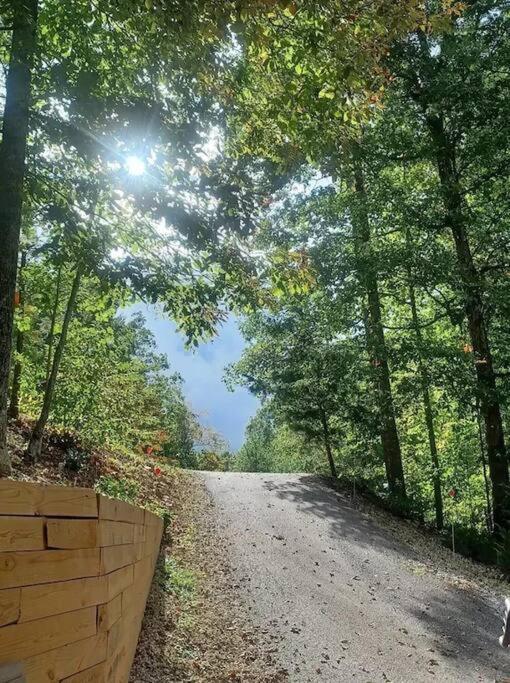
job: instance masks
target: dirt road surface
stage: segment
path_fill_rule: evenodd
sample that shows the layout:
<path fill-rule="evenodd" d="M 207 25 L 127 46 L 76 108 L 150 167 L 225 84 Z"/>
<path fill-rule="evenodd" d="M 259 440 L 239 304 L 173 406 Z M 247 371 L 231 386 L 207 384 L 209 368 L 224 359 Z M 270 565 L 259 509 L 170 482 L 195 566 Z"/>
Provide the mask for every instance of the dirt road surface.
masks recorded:
<path fill-rule="evenodd" d="M 496 642 L 501 631 L 504 584 L 492 581 L 488 573 L 462 558 L 451 558 L 450 552 L 406 523 L 353 502 L 349 496 L 333 492 L 322 479 L 307 475 L 215 473 L 201 473 L 213 501 L 217 522 L 227 545 L 235 586 L 247 602 L 254 624 L 274 640 L 276 659 L 288 670 L 290 682 L 349 681 L 404 683 L 494 681 L 510 676 L 510 650 L 503 651 Z"/>

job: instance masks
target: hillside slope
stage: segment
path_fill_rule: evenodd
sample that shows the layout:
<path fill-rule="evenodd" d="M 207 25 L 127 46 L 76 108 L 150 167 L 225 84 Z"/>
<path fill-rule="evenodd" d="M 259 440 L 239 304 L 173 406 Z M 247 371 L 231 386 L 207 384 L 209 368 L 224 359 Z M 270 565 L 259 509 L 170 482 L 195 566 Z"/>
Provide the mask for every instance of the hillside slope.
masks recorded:
<path fill-rule="evenodd" d="M 109 496 L 122 498 L 164 516 L 166 523 L 161 549 L 129 683 L 177 683 L 187 681 L 199 683 L 224 681 L 250 683 L 276 683 L 287 679 L 286 673 L 273 661 L 271 640 L 252 626 L 248 610 L 235 587 L 226 550 L 213 519 L 211 502 L 202 481 L 191 473 L 168 465 L 163 458 L 134 452 L 124 453 L 87 449 L 76 435 L 47 430 L 41 459 L 35 465 L 27 460 L 25 451 L 31 425 L 22 420 L 11 423 L 9 444 L 13 459 L 13 478 L 27 481 L 91 487 Z"/>

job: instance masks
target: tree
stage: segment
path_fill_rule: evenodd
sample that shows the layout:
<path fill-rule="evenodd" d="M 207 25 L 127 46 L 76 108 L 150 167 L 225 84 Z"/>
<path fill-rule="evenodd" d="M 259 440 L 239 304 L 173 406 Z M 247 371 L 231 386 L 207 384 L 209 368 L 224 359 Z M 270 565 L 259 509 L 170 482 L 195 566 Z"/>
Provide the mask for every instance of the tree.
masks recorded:
<path fill-rule="evenodd" d="M 405 485 L 401 451 L 395 417 L 386 343 L 384 333 L 376 260 L 371 253 L 371 230 L 367 202 L 365 181 L 363 169 L 363 160 L 359 157 L 360 149 L 356 146 L 353 163 L 355 203 L 352 211 L 353 235 L 358 261 L 357 270 L 366 293 L 366 302 L 364 306 L 365 331 L 368 350 L 371 356 L 370 361 L 374 369 L 379 399 L 381 424 L 381 442 L 390 492 L 405 498 Z"/>
<path fill-rule="evenodd" d="M 312 442 L 303 434 L 292 430 L 271 400 L 267 398 L 247 425 L 244 444 L 233 460 L 233 468 L 238 471 L 261 472 L 318 472 L 323 473 L 329 471 L 329 465 L 324 463 L 324 452 L 320 445 Z"/>
<path fill-rule="evenodd" d="M 70 292 L 66 307 L 59 340 L 56 346 L 50 372 L 45 389 L 42 408 L 31 435 L 29 443 L 27 447 L 27 452 L 30 458 L 35 461 L 40 457 L 44 432 L 49 416 L 55 388 L 58 373 L 63 354 L 69 327 L 74 311 L 77 297 L 83 273 L 83 267 L 79 264 L 74 275 Z"/>
<path fill-rule="evenodd" d="M 295 297 L 273 314 L 255 314 L 247 319 L 243 331 L 251 343 L 240 361 L 230 369 L 230 381 L 242 382 L 258 395 L 271 397 L 272 405 L 294 430 L 302 434 L 310 441 L 322 446 L 332 478 L 338 476 L 335 453 L 343 434 L 341 417 L 345 412 L 344 406 L 347 389 L 347 373 L 348 355 L 342 351 L 342 343 L 327 332 L 327 319 L 321 312 L 321 298 L 306 300 Z"/>
<path fill-rule="evenodd" d="M 93 449 L 105 446 L 126 453 L 137 450 L 174 457 L 175 453 L 168 452 L 169 444 L 178 443 L 181 448 L 193 448 L 195 434 L 195 419 L 182 394 L 182 381 L 178 375 L 170 373 L 167 359 L 156 351 L 155 341 L 141 315 L 132 314 L 129 319 L 118 315 L 118 311 L 129 299 L 119 286 L 113 290 L 105 288 L 97 277 L 83 273 L 76 297 L 75 313 L 67 328 L 65 350 L 60 363 L 58 381 L 55 385 L 49 413 L 50 426 L 72 433 L 87 447 Z M 40 416 L 46 382 L 44 361 L 47 353 L 47 341 L 57 273 L 49 271 L 48 264 L 35 259 L 28 262 L 24 276 L 27 299 L 24 322 L 26 343 L 23 354 L 24 362 L 20 385 L 20 409 L 22 416 Z M 61 273 L 61 288 L 69 294 L 75 275 L 72 270 L 64 269 Z M 60 309 L 54 332 L 60 340 L 63 321 Z"/>
<path fill-rule="evenodd" d="M 365 222 L 357 253 L 373 252 L 356 267 L 367 293 L 366 331 L 373 333 L 369 346 L 377 343 L 384 362 L 380 366 L 380 396 L 393 397 L 381 405 L 388 434 L 392 434 L 386 453 L 393 452 L 397 463 L 399 449 L 395 418 L 401 405 L 402 372 L 409 372 L 415 362 L 423 404 L 437 522 L 441 520 L 438 458 L 432 421 L 431 391 L 447 392 L 456 407 L 464 399 L 472 410 L 474 389 L 464 361 L 471 357 L 475 361 L 476 389 L 484 420 L 496 526 L 501 530 L 508 526 L 508 466 L 503 442 L 503 410 L 505 405 L 500 395 L 506 372 L 497 372 L 497 359 L 507 362 L 502 321 L 509 318 L 501 293 L 508 291 L 506 280 L 501 276 L 508 264 L 508 229 L 500 204 L 506 205 L 504 170 L 508 166 L 508 114 L 502 103 L 507 89 L 507 15 L 500 3 L 471 2 L 466 9 L 460 3 L 426 3 L 423 14 L 406 15 L 401 34 L 391 32 L 392 25 L 387 13 L 385 26 L 388 31 L 380 44 L 390 48 L 375 67 L 369 56 L 345 81 L 338 55 L 327 42 L 337 29 L 333 14 L 325 13 L 317 24 L 312 22 L 307 7 L 302 16 L 276 22 L 268 30 L 263 52 L 248 43 L 239 73 L 238 106 L 231 120 L 232 143 L 242 154 L 253 153 L 273 159 L 292 179 L 288 186 L 303 182 L 308 166 L 315 166 L 322 176 L 329 176 L 341 199 L 350 176 L 356 176 L 353 151 L 362 141 L 362 163 L 357 164 L 357 182 L 353 178 L 354 196 L 364 194 Z M 429 246 L 422 251 L 429 257 L 440 257 L 417 281 L 409 276 L 408 262 L 392 236 L 401 230 L 403 235 L 411 224 L 419 236 L 428 234 Z M 448 378 L 430 374 L 423 358 L 429 361 L 430 340 L 425 341 L 423 328 L 436 326 L 436 337 L 448 339 L 448 345 L 458 337 L 465 359 L 461 363 L 458 352 L 450 351 L 449 368 L 456 368 Z M 332 226 L 332 200 L 324 213 L 319 210 L 311 219 Z M 392 192 L 385 199 L 377 173 L 393 177 Z M 432 313 L 431 321 L 421 322 L 416 303 L 421 300 Z M 410 170 L 418 185 L 412 193 L 400 172 Z M 403 224 L 397 228 L 391 227 L 391 212 L 402 214 Z M 440 263 L 448 268 L 438 290 L 435 288 Z M 433 373 L 447 363 L 446 354 L 438 353 Z M 381 264 L 389 254 L 399 279 Z M 360 42 L 344 40 L 341 50 L 360 49 Z M 399 344 L 391 329 L 411 331 Z M 438 232 L 447 227 L 453 237 L 453 251 L 447 238 Z M 467 317 L 469 340 L 460 341 L 465 332 L 462 309 Z M 398 297 L 405 282 L 407 312 Z M 301 228 L 302 243 L 309 244 L 311 232 Z M 329 68 L 342 75 L 335 79 L 325 79 Z M 401 197 L 415 201 L 405 203 L 405 212 L 397 207 Z M 299 48 L 314 39 L 314 49 L 304 50 Z M 338 278 L 328 291 L 338 291 Z M 463 287 L 459 289 L 456 276 L 459 275 Z M 500 248 L 503 258 L 494 257 Z M 367 74 L 376 75 L 370 83 Z M 312 230 L 316 241 L 319 230 Z M 328 64 L 322 71 L 320 61 Z"/>
<path fill-rule="evenodd" d="M 365 183 L 359 146 L 360 128 L 379 105 L 389 73 L 380 63 L 391 42 L 423 21 L 422 9 L 417 3 L 409 2 L 395 14 L 396 6 L 383 2 L 367 4 L 353 3 L 333 3 L 326 9 L 307 5 L 299 12 L 285 11 L 266 24 L 263 17 L 255 19 L 254 25 L 248 24 L 244 60 L 234 83 L 238 95 L 230 122 L 233 144 L 242 154 L 251 153 L 269 158 L 283 170 L 297 178 L 305 163 L 315 165 L 322 173 L 345 178 L 352 175 L 355 201 L 351 202 L 351 213 L 360 259 L 359 277 L 365 289 L 366 303 L 365 327 L 380 403 L 380 433 L 389 486 L 392 493 L 403 498 L 406 494 L 401 452 L 395 417 L 378 289 L 376 263 L 361 252 L 368 252 L 370 241 L 370 219 L 364 206 Z M 259 29 L 265 35 L 262 47 L 254 39 Z M 371 27 L 366 33 L 361 29 L 361 24 Z"/>
<path fill-rule="evenodd" d="M 164 218 L 168 225 L 185 235 L 206 260 L 216 246 L 216 262 L 235 272 L 244 266 L 230 243 L 220 246 L 217 238 L 219 230 L 245 228 L 246 210 L 236 211 L 247 198 L 239 184 L 229 183 L 222 169 L 205 169 L 200 188 L 203 205 L 213 206 L 212 197 L 206 195 L 207 188 L 222 196 L 218 206 L 218 220 L 195 209 L 175 191 L 176 186 L 188 199 L 190 185 L 197 189 L 197 175 L 192 172 L 204 163 L 196 148 L 206 137 L 219 117 L 211 99 L 196 87 L 215 62 L 214 42 L 219 44 L 224 22 L 233 10 L 228 3 L 223 10 L 214 3 L 196 2 L 191 9 L 188 3 L 174 3 L 171 13 L 151 3 L 98 1 L 73 3 L 47 2 L 40 9 L 36 0 L 23 0 L 2 6 L 6 27 L 12 22 L 12 43 L 7 77 L 0 166 L 2 176 L 0 226 L 4 242 L 0 264 L 0 467 L 4 475 L 10 470 L 6 447 L 7 401 L 11 350 L 13 307 L 23 200 L 26 196 L 23 182 L 29 129 L 29 101 L 35 102 L 30 128 L 31 191 L 39 183 L 59 184 L 60 178 L 51 163 L 76 151 L 87 158 L 88 176 L 98 171 L 91 159 L 122 168 L 124 159 L 137 144 L 147 157 L 158 143 L 161 160 L 171 146 L 174 157 L 171 169 L 152 168 L 151 178 L 158 181 L 143 192 L 129 191 L 130 197 L 153 226 Z M 213 330 L 219 316 L 216 310 L 226 291 L 241 287 L 235 278 L 228 284 L 223 270 L 212 284 L 197 276 L 195 270 L 182 268 L 180 286 L 170 285 L 161 266 L 148 289 L 146 272 L 138 287 L 155 299 L 164 299 L 172 309 L 173 290 L 179 289 L 179 302 L 174 309 L 187 324 L 190 339 Z M 140 123 L 147 115 L 152 123 L 142 136 Z M 171 174 L 173 187 L 167 195 L 164 191 L 166 177 Z M 35 59 L 37 69 L 31 82 L 31 67 Z M 178 41 L 168 40 L 170 34 L 178 34 Z"/>
<path fill-rule="evenodd" d="M 269 403 L 267 401 L 257 412 L 247 425 L 244 442 L 236 458 L 235 465 L 237 469 L 250 472 L 264 472 L 273 471 L 272 447 L 275 436 L 275 429 L 274 420 L 269 407 Z"/>
<path fill-rule="evenodd" d="M 15 292 L 23 197 L 23 186 L 31 93 L 31 72 L 36 44 L 37 0 L 24 0 L 13 4 L 11 19 L 13 25 L 10 58 L 5 87 L 5 103 L 2 126 L 2 143 L 0 147 L 0 230 L 1 239 L 0 250 L 0 477 L 10 474 L 10 461 L 7 449 L 7 409 Z"/>
<path fill-rule="evenodd" d="M 21 324 L 16 331 L 16 358 L 14 366 L 9 406 L 8 411 L 8 417 L 15 419 L 19 417 L 20 388 L 22 368 L 22 357 L 24 345 L 24 331 Z M 21 253 L 21 259 L 18 276 L 18 290 L 17 305 L 19 306 L 21 318 L 23 315 L 24 291 L 23 272 L 26 267 L 26 249 Z"/>
<path fill-rule="evenodd" d="M 506 163 L 508 151 L 506 143 L 496 151 L 493 143 L 488 146 L 487 125 L 498 128 L 496 139 L 500 143 L 502 131 L 508 131 L 508 118 L 494 101 L 495 82 L 487 63 L 486 50 L 497 63 L 506 60 L 508 45 L 502 37 L 507 19 L 482 3 L 474 3 L 460 22 L 453 16 L 445 32 L 429 37 L 421 30 L 417 31 L 402 48 L 403 61 L 400 69 L 402 93 L 409 101 L 421 130 L 431 143 L 432 159 L 436 166 L 442 209 L 443 226 L 449 229 L 453 238 L 477 380 L 477 390 L 485 426 L 485 437 L 492 485 L 494 524 L 497 529 L 507 529 L 510 523 L 510 486 L 501 407 L 498 391 L 487 316 L 487 293 L 482 274 L 475 261 L 470 232 L 471 212 L 467 198 L 470 193 L 487 193 L 487 184 L 499 176 L 498 170 L 489 173 L 489 178 L 485 179 L 484 162 L 473 156 L 493 150 Z M 508 87 L 508 79 L 497 77 L 498 99 Z M 459 109 L 460 93 L 466 101 L 464 107 Z M 474 118 L 468 123 L 470 110 Z M 476 100 L 476 111 L 472 109 Z"/>

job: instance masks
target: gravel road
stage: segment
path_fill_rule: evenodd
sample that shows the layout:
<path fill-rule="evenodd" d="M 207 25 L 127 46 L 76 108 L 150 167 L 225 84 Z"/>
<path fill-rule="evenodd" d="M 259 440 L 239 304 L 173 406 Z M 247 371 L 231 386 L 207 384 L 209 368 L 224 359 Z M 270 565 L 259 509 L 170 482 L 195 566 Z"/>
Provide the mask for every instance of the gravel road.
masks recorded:
<path fill-rule="evenodd" d="M 430 539 L 413 530 L 415 542 L 405 543 L 391 517 L 385 525 L 383 514 L 376 515 L 377 522 L 351 502 L 349 497 L 334 492 L 319 478 L 307 475 L 286 475 L 231 473 L 201 473 L 213 500 L 218 526 L 228 545 L 235 585 L 247 602 L 254 623 L 275 642 L 275 658 L 289 671 L 289 680 L 298 683 L 306 681 L 421 682 L 445 682 L 498 681 L 510 673 L 510 651 L 503 651 L 497 644 L 501 623 L 501 590 L 478 590 L 471 581 L 464 583 L 454 562 L 455 575 L 435 571 L 440 559 L 431 562 Z"/>

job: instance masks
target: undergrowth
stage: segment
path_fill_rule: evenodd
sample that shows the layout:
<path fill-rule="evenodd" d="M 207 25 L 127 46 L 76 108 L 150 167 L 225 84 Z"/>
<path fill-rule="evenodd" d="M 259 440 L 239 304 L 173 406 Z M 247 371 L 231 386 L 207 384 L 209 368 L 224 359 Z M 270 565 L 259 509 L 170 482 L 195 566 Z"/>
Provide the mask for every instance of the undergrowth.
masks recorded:
<path fill-rule="evenodd" d="M 165 561 L 163 572 L 163 589 L 172 594 L 180 600 L 184 602 L 189 602 L 193 600 L 196 592 L 196 588 L 197 578 L 194 572 L 190 569 L 179 565 L 177 561 L 171 557 L 167 557 Z"/>
<path fill-rule="evenodd" d="M 139 492 L 139 487 L 137 483 L 133 481 L 120 480 L 110 476 L 104 475 L 98 479 L 94 487 L 98 493 L 114 498 L 120 499 L 133 504 L 136 500 Z"/>

